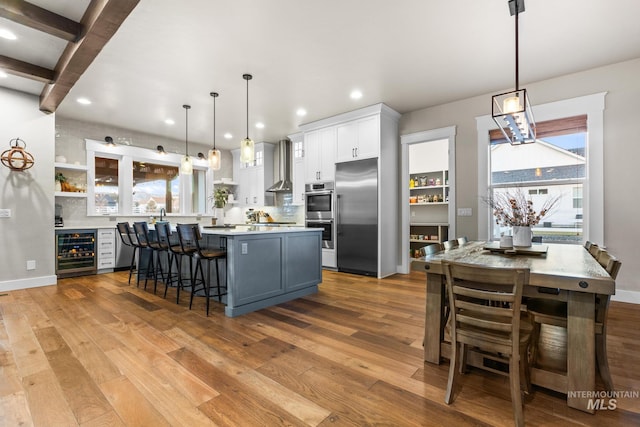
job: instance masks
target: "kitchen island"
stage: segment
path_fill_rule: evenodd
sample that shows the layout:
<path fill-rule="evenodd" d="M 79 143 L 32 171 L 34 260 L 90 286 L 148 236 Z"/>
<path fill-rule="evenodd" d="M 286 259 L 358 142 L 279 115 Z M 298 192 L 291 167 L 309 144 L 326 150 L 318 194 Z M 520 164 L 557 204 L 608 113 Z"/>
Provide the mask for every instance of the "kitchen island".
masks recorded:
<path fill-rule="evenodd" d="M 288 301 L 317 292 L 318 284 L 322 281 L 321 262 L 321 253 L 322 240 L 321 230 L 297 227 L 240 226 L 233 228 L 203 228 L 202 233 L 206 245 L 218 246 L 221 238 L 226 238 L 227 251 L 226 270 L 225 274 L 227 290 L 225 313 L 229 318 Z"/>

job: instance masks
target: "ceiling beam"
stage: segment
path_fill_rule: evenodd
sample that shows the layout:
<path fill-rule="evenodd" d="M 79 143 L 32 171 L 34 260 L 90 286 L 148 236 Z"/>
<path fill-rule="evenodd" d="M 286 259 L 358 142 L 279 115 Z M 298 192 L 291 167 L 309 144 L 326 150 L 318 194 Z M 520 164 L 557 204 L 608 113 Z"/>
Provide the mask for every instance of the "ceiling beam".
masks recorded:
<path fill-rule="evenodd" d="M 69 42 L 55 67 L 55 78 L 53 83 L 45 85 L 40 97 L 40 110 L 44 112 L 53 113 L 85 71 L 116 32 L 140 0 L 92 0 L 80 23 L 84 32 L 76 43 Z"/>
<path fill-rule="evenodd" d="M 7 19 L 68 41 L 75 41 L 79 38 L 81 31 L 81 25 L 72 20 L 22 0 L 0 0 L 0 16 Z"/>
<path fill-rule="evenodd" d="M 0 56 L 0 69 L 1 69 L 11 74 L 41 82 L 46 84 L 52 82 L 54 78 L 54 71 L 50 69 L 39 66 L 1 55 Z"/>

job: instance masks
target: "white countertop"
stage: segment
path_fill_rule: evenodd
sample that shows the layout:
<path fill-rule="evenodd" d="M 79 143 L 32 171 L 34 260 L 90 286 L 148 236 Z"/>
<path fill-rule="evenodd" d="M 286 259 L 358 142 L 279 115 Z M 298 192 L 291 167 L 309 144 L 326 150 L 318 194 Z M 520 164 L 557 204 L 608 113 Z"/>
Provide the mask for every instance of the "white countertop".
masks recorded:
<path fill-rule="evenodd" d="M 77 226 L 69 226 L 65 225 L 64 227 L 57 227 L 53 228 L 57 231 L 58 230 L 64 231 L 73 230 L 87 230 L 108 229 L 115 229 L 117 228 L 115 224 L 113 225 L 109 225 L 91 226 L 87 225 Z"/>
<path fill-rule="evenodd" d="M 322 230 L 318 228 L 309 228 L 301 226 L 278 226 L 274 227 L 264 226 L 254 226 L 248 225 L 246 226 L 237 226 L 234 228 L 201 228 L 202 234 L 210 234 L 228 236 L 246 235 L 259 234 L 301 232 L 322 232 Z"/>

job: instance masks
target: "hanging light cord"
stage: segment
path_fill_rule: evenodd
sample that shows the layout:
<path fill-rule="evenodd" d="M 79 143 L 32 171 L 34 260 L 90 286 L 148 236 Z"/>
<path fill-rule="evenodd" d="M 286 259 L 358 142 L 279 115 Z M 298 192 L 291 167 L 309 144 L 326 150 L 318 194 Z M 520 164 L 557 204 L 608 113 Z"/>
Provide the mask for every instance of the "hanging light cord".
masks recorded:
<path fill-rule="evenodd" d="M 216 148 L 216 98 L 218 97 L 218 93 L 214 92 L 209 93 L 213 98 L 213 150 L 217 149 Z"/>
<path fill-rule="evenodd" d="M 185 126 L 185 135 L 186 153 L 186 157 L 188 157 L 188 111 L 191 107 L 188 105 L 183 105 L 183 108 L 185 108 L 185 115 L 186 119 Z"/>
<path fill-rule="evenodd" d="M 515 50 L 516 55 L 515 62 L 515 90 L 518 91 L 519 89 L 519 30 L 518 23 L 519 19 L 518 8 L 519 10 L 518 0 L 515 0 L 515 45 L 516 43 Z"/>
<path fill-rule="evenodd" d="M 247 112 L 246 129 L 246 138 L 249 139 L 248 128 L 249 130 L 249 97 L 248 93 L 249 89 L 248 88 L 249 83 L 249 79 L 247 76 L 246 79 L 247 86 L 246 93 L 246 108 Z"/>

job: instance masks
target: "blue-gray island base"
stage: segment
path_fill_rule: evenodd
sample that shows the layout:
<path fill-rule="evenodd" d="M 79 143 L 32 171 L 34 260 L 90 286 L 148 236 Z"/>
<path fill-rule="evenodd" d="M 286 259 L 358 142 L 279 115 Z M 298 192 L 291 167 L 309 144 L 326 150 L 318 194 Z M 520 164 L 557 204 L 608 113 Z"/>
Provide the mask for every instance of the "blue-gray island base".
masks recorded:
<path fill-rule="evenodd" d="M 317 292 L 318 284 L 322 281 L 321 258 L 321 230 L 298 227 L 237 227 L 233 229 L 204 229 L 202 232 L 208 243 L 216 246 L 220 237 L 226 237 L 227 241 L 226 280 L 227 289 L 225 315 L 233 317 L 288 301 Z"/>

